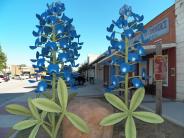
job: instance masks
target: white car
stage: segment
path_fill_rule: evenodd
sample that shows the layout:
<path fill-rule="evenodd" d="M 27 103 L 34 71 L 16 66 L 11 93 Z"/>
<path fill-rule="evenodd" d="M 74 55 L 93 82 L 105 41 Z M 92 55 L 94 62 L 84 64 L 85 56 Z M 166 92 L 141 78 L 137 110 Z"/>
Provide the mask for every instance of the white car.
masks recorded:
<path fill-rule="evenodd" d="M 29 74 L 23 74 L 21 75 L 20 76 L 21 81 L 22 80 L 27 79 L 29 79 Z"/>
<path fill-rule="evenodd" d="M 0 75 L 0 83 L 4 82 L 4 76 L 2 75 Z"/>

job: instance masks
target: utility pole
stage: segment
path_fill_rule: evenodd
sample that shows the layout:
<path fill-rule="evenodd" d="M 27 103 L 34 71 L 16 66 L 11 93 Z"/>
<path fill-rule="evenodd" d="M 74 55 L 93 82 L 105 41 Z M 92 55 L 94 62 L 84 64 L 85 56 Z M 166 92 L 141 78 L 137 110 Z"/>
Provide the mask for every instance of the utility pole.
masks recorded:
<path fill-rule="evenodd" d="M 154 72 L 156 84 L 156 113 L 160 115 L 162 114 L 162 88 L 163 72 L 163 64 L 162 49 L 162 42 L 160 38 L 159 40 L 155 41 L 156 47 L 156 56 L 154 58 Z"/>

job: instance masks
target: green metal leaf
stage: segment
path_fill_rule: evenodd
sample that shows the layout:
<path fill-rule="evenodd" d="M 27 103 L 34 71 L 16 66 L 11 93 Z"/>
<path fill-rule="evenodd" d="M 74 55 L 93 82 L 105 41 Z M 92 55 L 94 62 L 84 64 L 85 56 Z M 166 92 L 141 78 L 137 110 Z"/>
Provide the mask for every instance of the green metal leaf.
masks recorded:
<path fill-rule="evenodd" d="M 86 123 L 86 122 L 76 115 L 70 112 L 69 112 L 65 113 L 65 114 L 68 119 L 68 121 L 69 119 L 71 123 L 77 128 L 81 131 L 85 133 L 89 133 L 89 129 Z"/>
<path fill-rule="evenodd" d="M 31 114 L 31 112 L 25 107 L 21 105 L 15 104 L 10 104 L 6 106 L 6 111 L 12 114 L 19 115 L 30 116 Z"/>
<path fill-rule="evenodd" d="M 40 127 L 40 125 L 36 125 L 31 132 L 29 136 L 29 138 L 35 138 L 37 134 Z"/>
<path fill-rule="evenodd" d="M 28 105 L 31 112 L 34 117 L 39 120 L 40 118 L 40 116 L 37 109 L 33 104 L 31 99 L 28 99 Z"/>
<path fill-rule="evenodd" d="M 126 121 L 125 128 L 125 134 L 126 138 L 136 138 L 136 128 L 135 123 L 132 117 L 133 116 L 129 116 Z"/>
<path fill-rule="evenodd" d="M 107 101 L 113 105 L 113 106 L 122 111 L 126 111 L 129 109 L 127 107 L 121 99 L 114 95 L 109 93 L 105 93 L 105 97 Z"/>
<path fill-rule="evenodd" d="M 68 100 L 68 92 L 67 87 L 63 79 L 60 78 L 58 81 L 58 85 L 57 89 L 58 91 L 58 95 L 59 101 L 62 107 L 62 110 L 65 111 L 66 111 Z"/>
<path fill-rule="evenodd" d="M 46 111 L 42 111 L 41 116 L 41 118 L 43 121 L 48 113 Z"/>
<path fill-rule="evenodd" d="M 145 93 L 145 89 L 144 88 L 140 88 L 136 90 L 131 100 L 130 106 L 130 110 L 133 111 L 140 105 L 144 97 Z"/>
<path fill-rule="evenodd" d="M 61 112 L 61 107 L 54 102 L 54 101 L 44 98 L 35 98 L 37 99 L 33 99 L 32 102 L 36 107 L 44 111 L 49 112 L 54 112 L 58 113 Z"/>
<path fill-rule="evenodd" d="M 48 113 L 48 119 L 51 124 L 52 122 L 52 113 Z"/>
<path fill-rule="evenodd" d="M 152 123 L 163 123 L 164 121 L 162 117 L 154 113 L 148 112 L 133 112 L 133 116 L 136 118 L 141 120 L 145 122 Z"/>
<path fill-rule="evenodd" d="M 113 125 L 118 123 L 127 117 L 127 113 L 121 113 L 123 112 L 119 113 L 115 113 L 108 116 L 104 118 L 103 119 L 100 123 L 101 126 L 108 126 Z"/>
<path fill-rule="evenodd" d="M 23 130 L 31 127 L 35 125 L 40 121 L 37 120 L 26 120 L 19 122 L 13 126 L 13 129 L 21 131 L 19 130 Z"/>

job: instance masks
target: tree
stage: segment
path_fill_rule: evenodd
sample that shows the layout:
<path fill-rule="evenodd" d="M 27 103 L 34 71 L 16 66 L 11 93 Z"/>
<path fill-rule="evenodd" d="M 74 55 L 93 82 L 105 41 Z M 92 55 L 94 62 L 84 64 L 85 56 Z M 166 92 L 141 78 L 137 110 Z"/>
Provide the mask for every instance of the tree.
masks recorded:
<path fill-rule="evenodd" d="M 82 64 L 78 69 L 78 72 L 81 73 L 82 73 L 88 69 L 89 67 L 88 63 L 86 63 Z"/>
<path fill-rule="evenodd" d="M 0 71 L 1 71 L 6 68 L 6 64 L 7 60 L 6 54 L 2 51 L 1 44 L 0 47 Z"/>

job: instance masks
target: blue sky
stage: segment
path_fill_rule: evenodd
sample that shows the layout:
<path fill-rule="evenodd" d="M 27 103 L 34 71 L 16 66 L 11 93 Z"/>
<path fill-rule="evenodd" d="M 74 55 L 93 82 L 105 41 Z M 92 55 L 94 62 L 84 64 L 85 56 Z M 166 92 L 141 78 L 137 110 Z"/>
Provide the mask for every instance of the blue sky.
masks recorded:
<path fill-rule="evenodd" d="M 92 53 L 100 54 L 104 52 L 108 48 L 109 44 L 105 37 L 108 33 L 107 34 L 106 27 L 111 23 L 112 19 L 116 20 L 119 16 L 118 12 L 120 7 L 125 3 L 132 6 L 133 11 L 140 14 L 143 14 L 145 18 L 144 23 L 148 22 L 163 11 L 169 7 L 173 4 L 175 0 L 112 0 L 62 0 L 65 4 L 66 10 L 65 12 L 67 16 L 74 18 L 74 22 L 73 23 L 78 33 L 81 34 L 81 39 L 84 43 L 82 50 L 80 50 L 81 55 L 78 61 L 79 63 L 83 63 L 87 58 L 87 54 Z M 29 45 L 34 45 L 35 38 L 32 35 L 32 31 L 37 28 L 35 26 L 38 22 L 35 16 L 36 13 L 42 13 L 46 8 L 46 3 L 50 3 L 54 0 L 0 0 L 0 43 L 4 51 L 7 55 L 8 59 L 8 64 L 24 64 L 31 65 L 30 59 L 35 57 L 36 51 L 29 50 Z"/>

